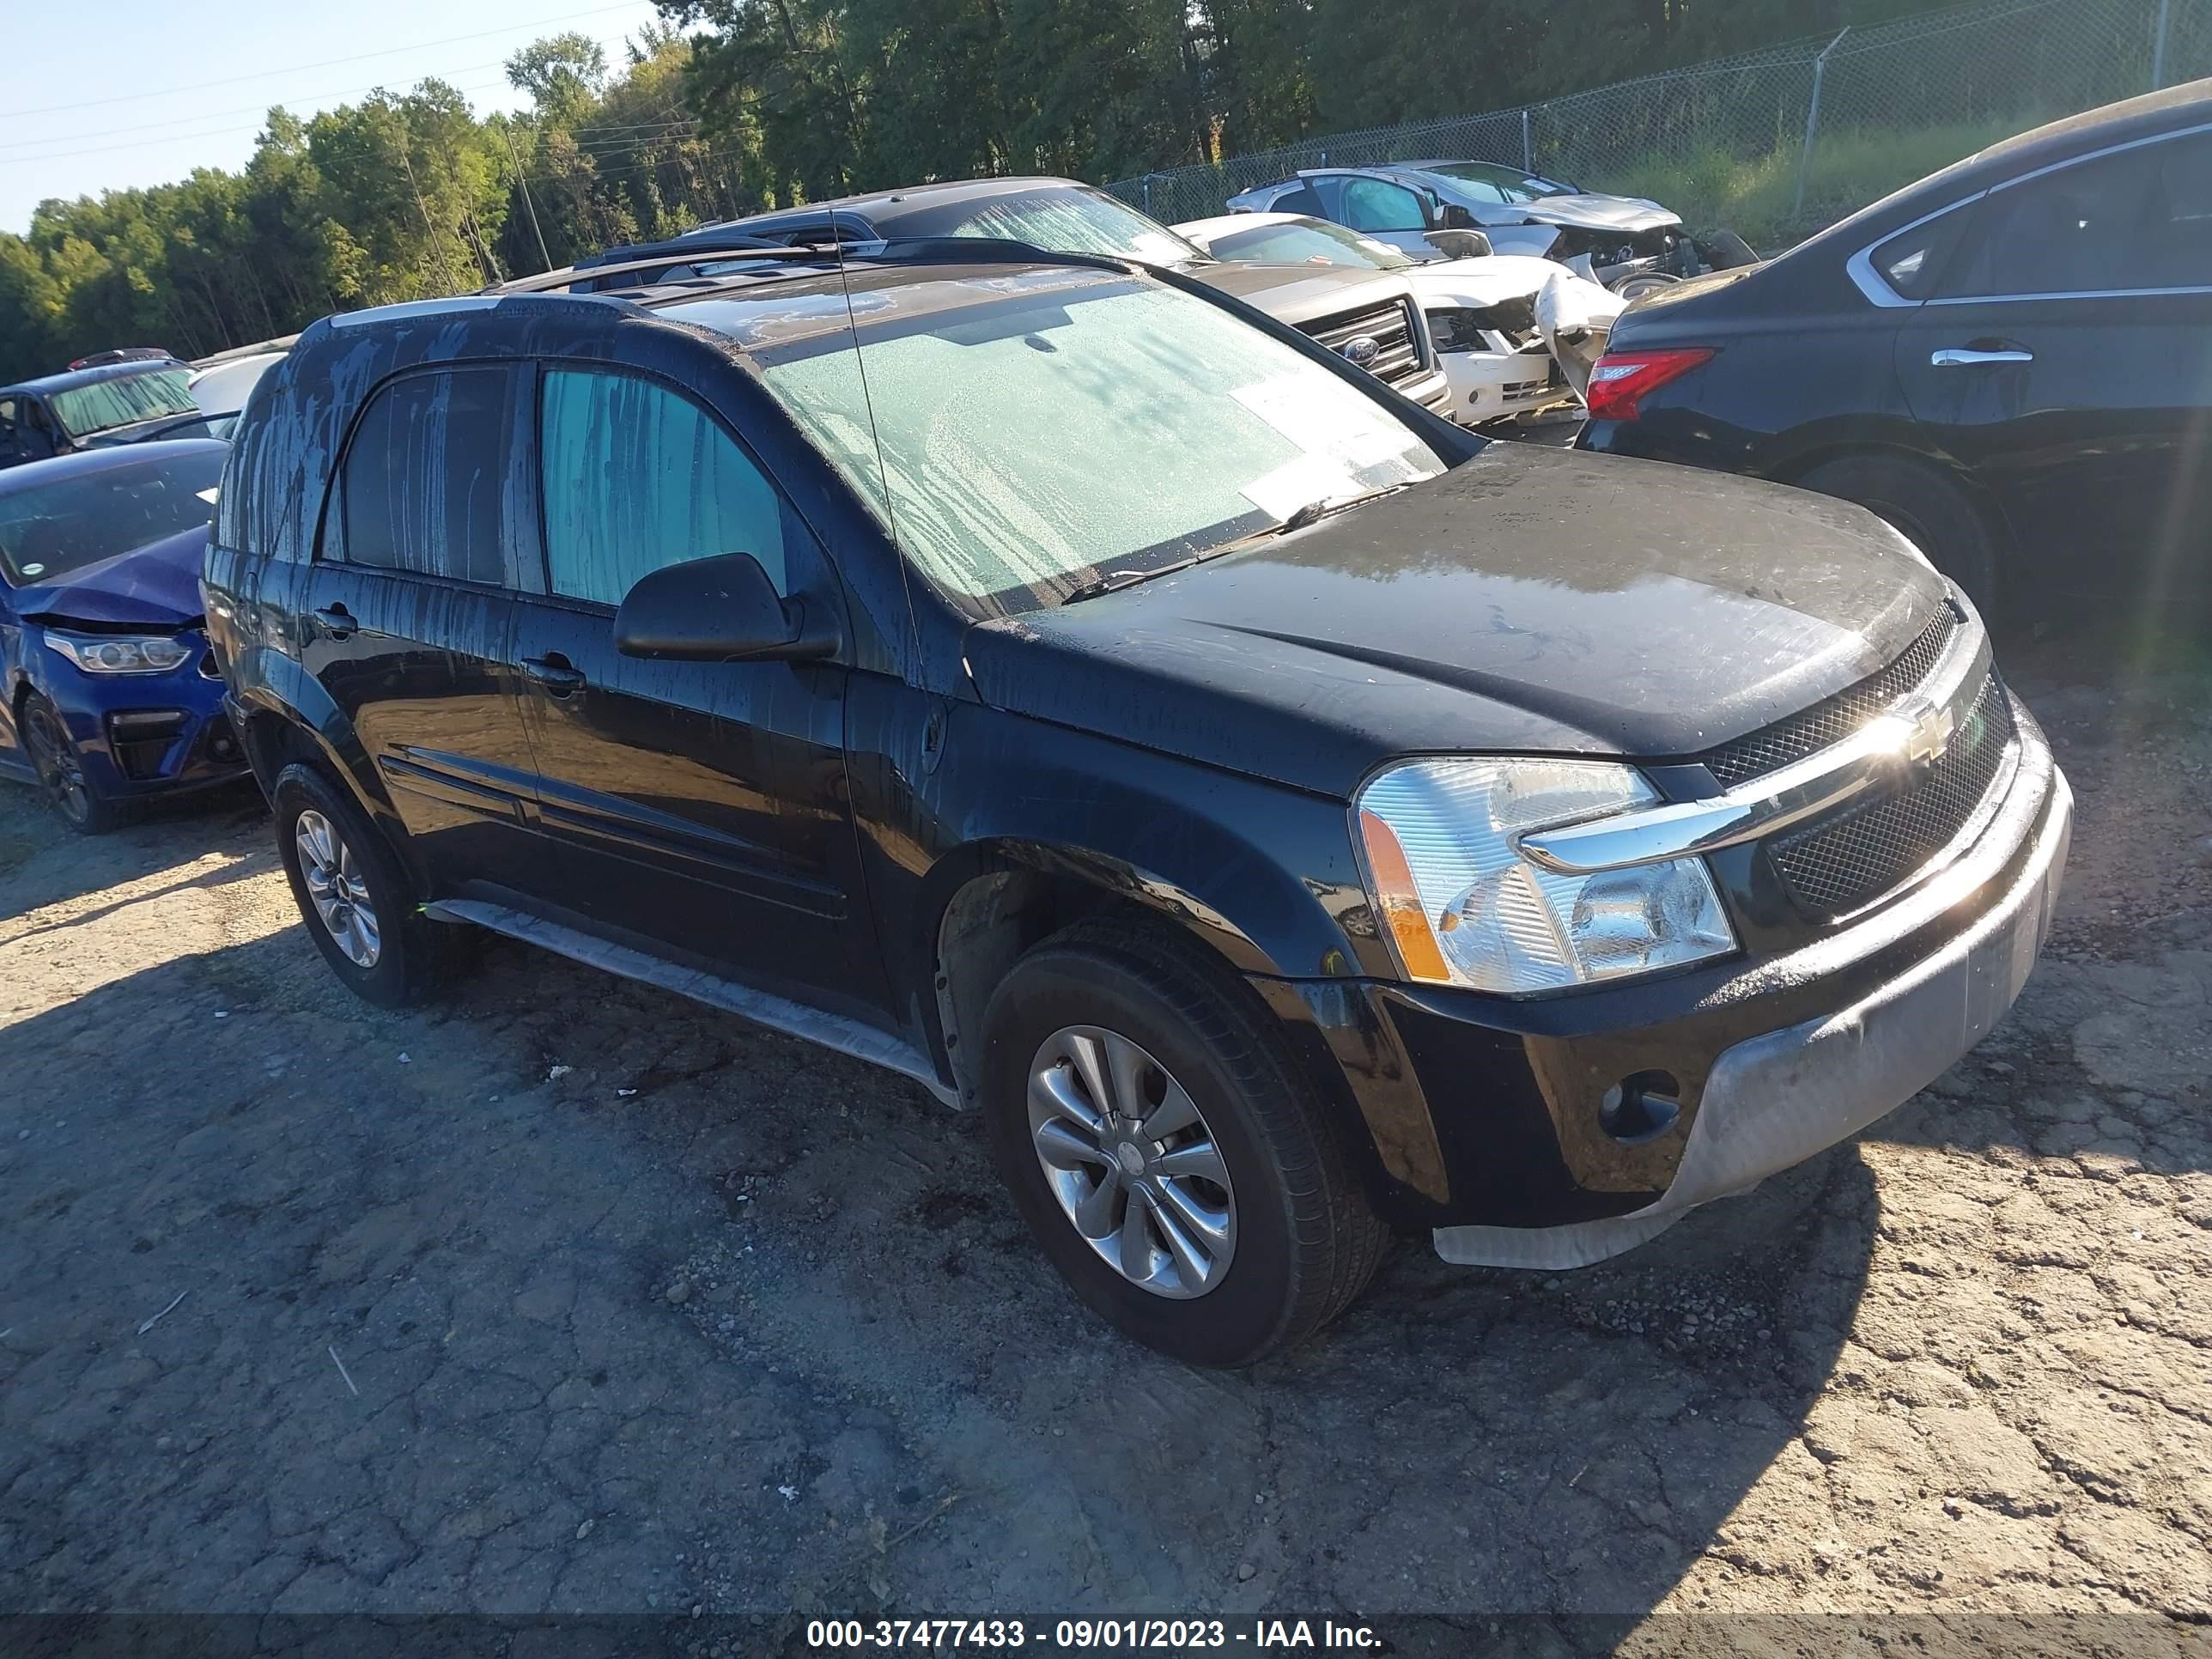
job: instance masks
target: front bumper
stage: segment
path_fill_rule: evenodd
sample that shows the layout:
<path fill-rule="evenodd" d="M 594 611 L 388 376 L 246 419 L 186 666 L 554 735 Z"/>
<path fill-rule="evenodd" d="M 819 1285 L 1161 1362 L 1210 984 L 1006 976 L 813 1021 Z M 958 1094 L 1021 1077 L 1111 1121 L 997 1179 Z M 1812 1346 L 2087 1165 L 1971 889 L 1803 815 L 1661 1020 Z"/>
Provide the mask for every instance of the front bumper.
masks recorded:
<path fill-rule="evenodd" d="M 1965 933 L 1836 1013 L 1743 1041 L 1723 1051 L 1707 1075 L 1699 1107 L 1673 1181 L 1656 1202 L 1623 1215 L 1537 1229 L 1464 1224 L 1433 1230 L 1434 1247 L 1443 1259 L 1459 1264 L 1559 1269 L 1589 1265 L 1648 1241 L 1698 1204 L 1736 1194 L 1851 1136 L 1905 1103 L 1978 1042 L 2010 1009 L 2029 975 L 2056 909 L 2072 828 L 2071 793 L 2063 776 L 2054 774 L 2053 800 L 2030 854 L 2005 892 Z"/>
<path fill-rule="evenodd" d="M 45 665 L 49 677 L 40 688 L 54 704 L 82 757 L 89 783 L 106 799 L 132 799 L 213 787 L 245 775 L 246 757 L 223 708 L 224 690 L 203 637 L 196 631 L 180 636 L 194 647 L 191 658 L 180 668 L 166 674 L 104 676 L 88 674 L 61 660 Z"/>
<path fill-rule="evenodd" d="M 1473 424 L 1512 414 L 1574 401 L 1574 393 L 1558 373 L 1551 355 L 1542 351 L 1506 353 L 1492 350 L 1443 351 L 1438 356 L 1452 394 L 1450 416 L 1462 423 Z"/>
<path fill-rule="evenodd" d="M 1738 919 L 1752 945 L 1745 954 L 1690 969 L 1548 997 L 1512 999 L 1371 978 L 1255 981 L 1317 1079 L 1352 1116 L 1377 1211 L 1396 1226 L 1431 1230 L 1451 1260 L 1557 1266 L 1595 1261 L 1647 1238 L 1692 1206 L 1747 1184 L 1862 1128 L 1907 1098 L 1978 1040 L 2015 996 L 2053 902 L 2071 825 L 2070 795 L 2033 717 L 2014 702 L 2016 759 L 1985 823 L 1893 896 L 1836 925 Z M 1662 1131 L 1625 1139 L 1607 1131 L 1609 1091 L 1656 1073 L 1669 1083 L 1680 1112 Z M 1758 902 L 1748 847 L 1715 855 L 1731 905 Z"/>

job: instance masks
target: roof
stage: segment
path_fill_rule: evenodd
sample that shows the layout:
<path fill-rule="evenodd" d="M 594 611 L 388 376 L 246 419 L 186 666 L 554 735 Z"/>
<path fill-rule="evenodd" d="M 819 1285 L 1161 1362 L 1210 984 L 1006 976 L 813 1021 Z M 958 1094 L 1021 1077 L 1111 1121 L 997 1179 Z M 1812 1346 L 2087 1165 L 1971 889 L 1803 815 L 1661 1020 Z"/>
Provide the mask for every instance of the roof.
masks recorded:
<path fill-rule="evenodd" d="M 176 360 L 135 360 L 28 379 L 0 386 L 0 393 L 26 392 L 45 394 L 70 390 L 104 381 L 136 377 L 151 373 L 180 371 L 186 366 Z"/>
<path fill-rule="evenodd" d="M 210 439 L 150 441 L 85 450 L 0 469 L 0 497 L 71 477 L 147 465 L 178 456 L 203 451 L 223 455 L 230 447 L 226 442 Z"/>
<path fill-rule="evenodd" d="M 744 230 L 749 228 L 772 228 L 788 224 L 818 223 L 834 210 L 878 223 L 891 223 L 912 213 L 1047 188 L 1094 189 L 1066 178 L 1041 175 L 970 179 L 909 185 L 853 195 L 756 215 L 705 229 Z"/>

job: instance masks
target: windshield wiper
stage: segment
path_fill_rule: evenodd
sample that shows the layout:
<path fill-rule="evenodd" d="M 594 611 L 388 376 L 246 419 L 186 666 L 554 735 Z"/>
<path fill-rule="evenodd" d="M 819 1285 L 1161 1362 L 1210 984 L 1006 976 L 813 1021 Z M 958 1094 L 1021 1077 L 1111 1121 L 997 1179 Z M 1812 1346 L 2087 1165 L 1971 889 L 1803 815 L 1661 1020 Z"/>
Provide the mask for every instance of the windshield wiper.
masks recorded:
<path fill-rule="evenodd" d="M 1261 541 L 1274 538 L 1304 528 L 1324 518 L 1410 487 L 1408 483 L 1398 483 L 1346 496 L 1319 498 L 1301 506 L 1279 522 L 1194 555 L 1146 569 L 1116 569 L 1076 586 L 1060 601 L 1062 606 L 1076 604 L 1182 570 Z"/>
<path fill-rule="evenodd" d="M 1062 606 L 1073 605 L 1125 588 L 1157 577 L 1189 568 L 1199 562 L 1198 556 L 1191 556 L 1156 567 L 1144 569 L 1120 569 L 1103 574 L 1073 587 L 1060 602 Z"/>

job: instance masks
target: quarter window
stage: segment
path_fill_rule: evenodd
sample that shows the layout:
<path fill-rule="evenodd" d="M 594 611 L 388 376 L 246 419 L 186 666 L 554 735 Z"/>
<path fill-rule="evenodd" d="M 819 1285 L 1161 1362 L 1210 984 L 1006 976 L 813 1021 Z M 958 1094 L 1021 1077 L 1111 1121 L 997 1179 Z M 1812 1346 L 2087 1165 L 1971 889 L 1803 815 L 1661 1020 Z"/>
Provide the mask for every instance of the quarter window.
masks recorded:
<path fill-rule="evenodd" d="M 734 552 L 749 553 L 762 564 L 779 592 L 787 592 L 781 501 L 776 491 L 747 453 L 697 404 L 659 384 L 634 376 L 599 371 L 550 370 L 543 377 L 542 440 L 545 540 L 552 591 L 574 599 L 617 605 L 638 579 L 665 566 Z"/>
<path fill-rule="evenodd" d="M 2199 133 L 2129 149 L 2063 167 L 1989 194 L 1976 211 L 1975 222 L 1936 289 L 1938 297 L 1957 298 L 2194 287 L 2212 284 L 2212 134 Z"/>
<path fill-rule="evenodd" d="M 1343 191 L 1344 222 L 1353 229 L 1372 232 L 1422 231 L 1426 227 L 1418 198 L 1410 190 L 1377 179 L 1355 177 L 1346 180 Z"/>
<path fill-rule="evenodd" d="M 362 416 L 346 457 L 342 480 L 346 562 L 487 585 L 502 583 L 507 459 L 517 378 L 507 368 L 485 366 L 410 374 L 379 392 Z"/>

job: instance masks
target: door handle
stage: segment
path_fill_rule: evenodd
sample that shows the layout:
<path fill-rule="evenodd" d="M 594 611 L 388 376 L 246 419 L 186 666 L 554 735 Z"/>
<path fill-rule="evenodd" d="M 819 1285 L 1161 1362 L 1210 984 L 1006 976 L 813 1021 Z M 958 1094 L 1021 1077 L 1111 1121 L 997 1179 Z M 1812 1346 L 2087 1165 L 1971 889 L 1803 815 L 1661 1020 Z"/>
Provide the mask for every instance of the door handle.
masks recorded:
<path fill-rule="evenodd" d="M 545 689 L 549 695 L 564 698 L 586 684 L 586 675 L 557 655 L 552 657 L 524 659 L 520 665 L 528 678 Z"/>
<path fill-rule="evenodd" d="M 1978 349 L 1969 347 L 1940 349 L 1934 351 L 1929 359 L 1931 366 L 1938 368 L 2011 363 L 2028 363 L 2033 362 L 2033 353 L 2017 348 Z"/>
<path fill-rule="evenodd" d="M 333 641 L 343 641 L 350 638 L 358 629 L 358 623 L 341 603 L 312 611 L 312 620 Z"/>

